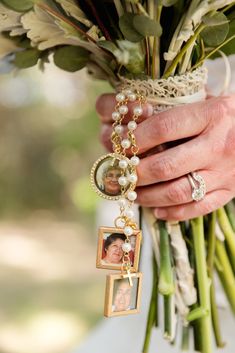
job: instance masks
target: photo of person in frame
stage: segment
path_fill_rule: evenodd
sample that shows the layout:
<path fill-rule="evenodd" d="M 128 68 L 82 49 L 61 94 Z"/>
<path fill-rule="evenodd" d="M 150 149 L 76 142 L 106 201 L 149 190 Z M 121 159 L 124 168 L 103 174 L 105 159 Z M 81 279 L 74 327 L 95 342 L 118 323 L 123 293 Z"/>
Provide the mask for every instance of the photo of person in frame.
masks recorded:
<path fill-rule="evenodd" d="M 122 263 L 123 254 L 124 254 L 122 247 L 126 239 L 126 237 L 124 234 L 116 233 L 109 234 L 111 235 L 104 234 L 103 249 L 101 263 L 101 265 L 108 265 L 106 264 L 119 265 L 119 267 Z"/>
<path fill-rule="evenodd" d="M 132 310 L 136 309 L 137 304 L 138 284 L 139 279 L 137 278 L 132 278 L 133 286 L 130 285 L 128 278 L 124 278 L 126 279 L 118 279 L 114 281 L 113 299 L 112 304 L 112 312 L 120 312 Z"/>
<path fill-rule="evenodd" d="M 96 184 L 99 190 L 104 194 L 108 196 L 120 196 L 121 194 L 121 186 L 118 181 L 118 180 L 123 174 L 122 170 L 119 166 L 119 160 L 111 157 L 108 157 L 102 161 L 98 167 L 96 172 L 95 179 Z M 128 187 L 128 183 L 127 186 L 125 187 Z"/>

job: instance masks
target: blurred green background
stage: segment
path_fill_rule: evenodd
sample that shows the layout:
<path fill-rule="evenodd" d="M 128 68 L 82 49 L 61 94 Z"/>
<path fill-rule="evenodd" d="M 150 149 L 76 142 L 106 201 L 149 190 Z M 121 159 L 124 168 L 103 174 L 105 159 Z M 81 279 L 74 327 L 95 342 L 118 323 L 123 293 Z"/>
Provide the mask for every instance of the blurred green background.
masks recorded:
<path fill-rule="evenodd" d="M 36 68 L 0 75 L 0 288 L 0 353 L 61 353 L 70 352 L 79 343 L 89 330 L 101 318 L 103 308 L 104 274 L 95 269 L 96 243 L 96 208 L 99 201 L 90 186 L 89 177 L 91 165 L 104 151 L 99 141 L 99 122 L 95 112 L 95 100 L 100 93 L 110 90 L 108 85 L 88 78 L 85 71 L 74 74 L 64 72 L 49 64 L 43 74 Z"/>

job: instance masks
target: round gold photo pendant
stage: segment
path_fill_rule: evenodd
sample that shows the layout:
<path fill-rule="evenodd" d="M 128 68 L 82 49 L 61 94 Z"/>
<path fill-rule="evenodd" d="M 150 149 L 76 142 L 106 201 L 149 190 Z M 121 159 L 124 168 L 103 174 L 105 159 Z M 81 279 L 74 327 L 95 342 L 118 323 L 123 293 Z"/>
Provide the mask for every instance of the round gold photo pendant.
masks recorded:
<path fill-rule="evenodd" d="M 98 195 L 106 199 L 111 200 L 117 200 L 121 198 L 125 194 L 133 187 L 133 183 L 129 182 L 128 178 L 132 171 L 132 167 L 129 158 L 113 153 L 102 156 L 96 161 L 93 166 L 91 172 L 91 182 L 94 189 Z M 126 185 L 120 185 L 120 176 L 126 178 Z M 123 161 L 120 163 L 118 162 Z"/>

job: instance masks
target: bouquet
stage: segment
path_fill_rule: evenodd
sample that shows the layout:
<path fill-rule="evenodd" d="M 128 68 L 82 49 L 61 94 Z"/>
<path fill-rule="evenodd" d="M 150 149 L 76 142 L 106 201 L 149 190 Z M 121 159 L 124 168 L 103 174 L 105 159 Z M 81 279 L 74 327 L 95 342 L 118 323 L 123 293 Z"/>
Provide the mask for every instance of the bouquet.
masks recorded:
<path fill-rule="evenodd" d="M 205 98 L 206 73 L 202 65 L 206 59 L 213 58 L 220 53 L 224 56 L 235 53 L 235 2 L 230 0 L 104 0 L 97 1 L 86 0 L 0 0 L 0 70 L 4 72 L 14 69 L 22 69 L 37 65 L 43 70 L 45 65 L 52 58 L 55 64 L 61 69 L 73 72 L 86 67 L 89 74 L 98 79 L 107 80 L 117 91 L 122 87 L 138 93 L 152 103 L 156 112 L 166 109 L 177 104 L 184 104 Z M 152 235 L 153 245 L 153 285 L 143 349 L 143 353 L 147 353 L 152 329 L 158 325 L 158 295 L 163 296 L 164 338 L 174 343 L 176 336 L 176 321 L 182 326 L 182 350 L 189 349 L 189 332 L 193 329 L 195 350 L 205 353 L 212 353 L 212 331 L 218 347 L 223 347 L 224 343 L 221 337 L 219 317 L 217 309 L 214 276 L 216 271 L 234 314 L 235 312 L 235 215 L 234 201 L 208 215 L 184 222 L 165 222 L 154 218 L 148 208 L 142 210 Z M 201 187 L 195 187 L 196 176 L 191 180 L 195 193 L 195 200 L 200 200 L 205 190 L 202 179 L 197 180 Z M 117 141 L 117 135 L 112 135 L 113 142 Z M 118 99 L 123 100 L 119 94 Z"/>

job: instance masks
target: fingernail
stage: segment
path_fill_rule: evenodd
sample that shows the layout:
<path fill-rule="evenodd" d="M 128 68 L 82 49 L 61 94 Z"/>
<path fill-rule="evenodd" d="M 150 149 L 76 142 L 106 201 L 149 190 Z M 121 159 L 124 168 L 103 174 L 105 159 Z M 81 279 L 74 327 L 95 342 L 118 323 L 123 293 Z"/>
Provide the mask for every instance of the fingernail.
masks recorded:
<path fill-rule="evenodd" d="M 151 104 L 148 103 L 145 105 L 146 109 L 146 116 L 149 117 L 153 115 L 153 110 L 154 112 L 153 107 Z"/>
<path fill-rule="evenodd" d="M 159 219 L 163 218 L 163 219 L 167 217 L 167 211 L 165 209 L 157 208 L 154 210 L 154 216 L 155 214 L 156 218 L 160 218 Z"/>

